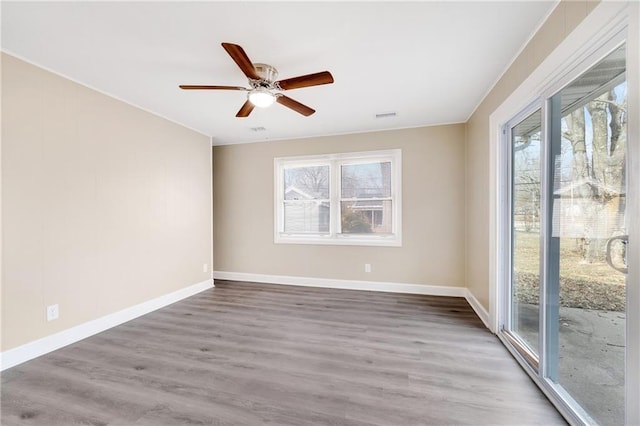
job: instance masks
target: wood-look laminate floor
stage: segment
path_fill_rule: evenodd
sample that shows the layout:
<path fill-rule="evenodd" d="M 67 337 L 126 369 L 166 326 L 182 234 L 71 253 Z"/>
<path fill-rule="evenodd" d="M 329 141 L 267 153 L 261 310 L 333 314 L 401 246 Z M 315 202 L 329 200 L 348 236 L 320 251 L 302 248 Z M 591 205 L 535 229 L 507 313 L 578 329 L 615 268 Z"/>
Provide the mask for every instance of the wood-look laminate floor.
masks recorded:
<path fill-rule="evenodd" d="M 216 281 L 217 287 L 2 373 L 1 425 L 263 425 L 441 425 L 448 424 L 489 425 L 565 424 L 559 415 L 494 336 L 487 331 L 464 299 Z"/>

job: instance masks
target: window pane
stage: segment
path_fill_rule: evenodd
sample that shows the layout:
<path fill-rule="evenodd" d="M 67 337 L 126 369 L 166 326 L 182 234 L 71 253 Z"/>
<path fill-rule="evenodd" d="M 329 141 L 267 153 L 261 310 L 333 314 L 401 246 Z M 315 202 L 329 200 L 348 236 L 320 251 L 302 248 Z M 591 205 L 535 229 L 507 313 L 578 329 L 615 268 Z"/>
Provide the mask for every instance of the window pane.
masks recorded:
<path fill-rule="evenodd" d="M 341 201 L 341 223 L 342 233 L 366 234 L 371 233 L 388 234 L 392 233 L 392 200 L 369 200 L 368 199 L 353 201 Z"/>
<path fill-rule="evenodd" d="M 391 162 L 377 162 L 371 163 L 344 165 L 341 168 L 341 188 L 342 198 L 387 198 L 391 197 Z"/>
<path fill-rule="evenodd" d="M 540 249 L 540 212 L 541 202 L 540 163 L 541 110 L 538 110 L 512 128 L 512 174 L 511 178 L 512 192 L 512 227 L 511 231 L 512 247 L 511 307 L 510 329 L 537 355 L 538 353 L 539 319 L 540 265 L 539 257 Z"/>
<path fill-rule="evenodd" d="M 299 201 L 285 201 L 284 208 L 284 232 L 289 233 L 329 233 L 329 226 L 330 210 L 328 201 L 303 200 Z"/>
<path fill-rule="evenodd" d="M 619 268 L 625 266 L 626 248 L 626 209 L 627 187 L 626 183 L 627 153 L 627 86 L 624 80 L 625 64 L 625 46 L 621 46 L 552 98 L 552 103 L 559 106 L 550 117 L 557 130 L 552 139 L 553 167 L 553 226 L 550 241 L 554 250 L 548 262 L 555 267 L 551 281 L 559 303 L 552 308 L 548 318 L 549 378 L 560 386 L 599 424 L 624 424 L 625 376 L 626 278 Z"/>
<path fill-rule="evenodd" d="M 329 165 L 325 166 L 292 167 L 284 169 L 284 200 L 300 200 L 329 199 Z"/>

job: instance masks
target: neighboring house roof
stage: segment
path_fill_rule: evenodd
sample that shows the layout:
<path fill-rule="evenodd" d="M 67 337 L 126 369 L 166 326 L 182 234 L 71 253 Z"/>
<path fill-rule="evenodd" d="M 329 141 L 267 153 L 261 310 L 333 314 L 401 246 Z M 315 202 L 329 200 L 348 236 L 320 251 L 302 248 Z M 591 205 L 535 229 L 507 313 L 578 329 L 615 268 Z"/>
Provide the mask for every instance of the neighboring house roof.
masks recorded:
<path fill-rule="evenodd" d="M 317 197 L 312 195 L 300 189 L 293 185 L 291 185 L 285 189 L 285 199 L 294 199 L 294 200 L 298 199 L 311 200 L 319 198 Z M 291 194 L 293 194 L 291 193 L 299 195 L 298 196 L 293 198 L 286 196 Z"/>
<path fill-rule="evenodd" d="M 383 200 L 359 200 L 361 201 L 356 201 L 351 204 L 350 203 L 350 207 L 357 210 L 383 210 Z"/>

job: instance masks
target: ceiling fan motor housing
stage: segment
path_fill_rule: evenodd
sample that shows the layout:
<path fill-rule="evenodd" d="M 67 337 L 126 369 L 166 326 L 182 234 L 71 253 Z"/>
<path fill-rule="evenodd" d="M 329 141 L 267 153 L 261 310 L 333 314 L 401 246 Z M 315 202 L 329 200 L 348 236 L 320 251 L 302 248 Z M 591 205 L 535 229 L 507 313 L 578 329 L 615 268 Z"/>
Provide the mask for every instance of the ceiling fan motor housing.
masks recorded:
<path fill-rule="evenodd" d="M 254 63 L 253 65 L 256 72 L 260 77 L 261 79 L 266 81 L 270 83 L 276 81 L 278 74 L 276 68 L 270 65 L 261 63 Z"/>

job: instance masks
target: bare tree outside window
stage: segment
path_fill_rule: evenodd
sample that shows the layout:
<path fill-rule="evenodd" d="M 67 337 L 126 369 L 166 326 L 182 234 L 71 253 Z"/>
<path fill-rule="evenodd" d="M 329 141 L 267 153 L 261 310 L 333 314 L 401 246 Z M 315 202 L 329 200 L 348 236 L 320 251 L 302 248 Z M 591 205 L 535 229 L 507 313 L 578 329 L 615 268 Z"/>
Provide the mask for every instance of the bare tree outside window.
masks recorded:
<path fill-rule="evenodd" d="M 562 138 L 571 148 L 562 171 L 562 181 L 560 190 L 568 202 L 572 202 L 575 209 L 580 209 L 584 218 L 579 234 L 575 233 L 570 235 L 576 239 L 576 248 L 585 263 L 604 261 L 604 247 L 608 239 L 624 229 L 625 190 L 626 139 L 626 116 L 627 90 L 625 82 L 607 91 L 595 99 L 563 116 Z"/>

